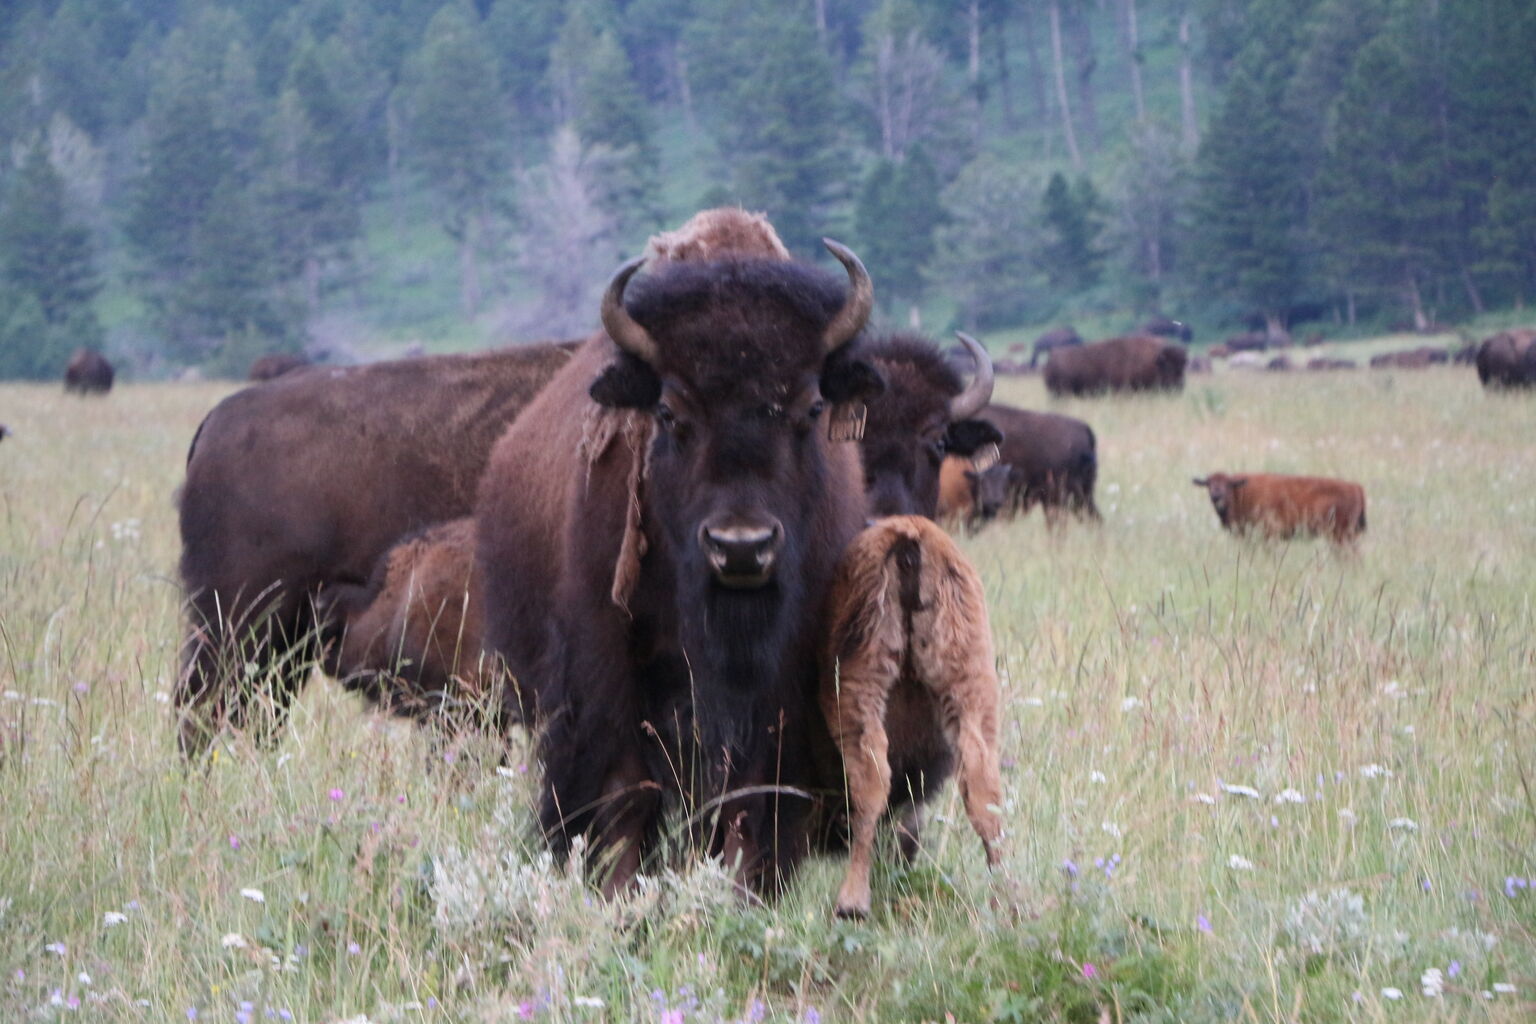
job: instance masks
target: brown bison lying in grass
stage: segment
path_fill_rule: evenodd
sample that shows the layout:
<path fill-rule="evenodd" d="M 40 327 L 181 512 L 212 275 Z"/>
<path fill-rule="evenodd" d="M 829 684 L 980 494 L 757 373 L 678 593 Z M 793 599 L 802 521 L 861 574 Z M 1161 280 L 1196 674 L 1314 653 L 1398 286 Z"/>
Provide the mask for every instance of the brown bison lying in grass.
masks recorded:
<path fill-rule="evenodd" d="M 1208 478 L 1195 478 L 1192 483 L 1208 490 L 1213 505 L 1223 527 L 1233 533 L 1242 534 L 1252 530 L 1268 538 L 1287 539 L 1300 535 L 1324 535 L 1339 545 L 1353 540 L 1366 530 L 1365 494 L 1360 484 L 1337 479 L 1273 474 L 1238 474 L 1213 473 Z"/>
<path fill-rule="evenodd" d="M 839 917 L 864 917 L 870 910 L 869 878 L 875 827 L 891 800 L 914 800 L 903 826 L 908 850 L 915 841 L 918 806 L 934 794 L 955 766 L 966 811 L 983 844 L 990 868 L 1001 859 L 1001 786 L 999 772 L 1000 694 L 984 592 L 976 571 L 940 527 L 921 516 L 900 516 L 879 520 L 854 538 L 841 557 L 830 594 L 828 626 L 823 647 L 820 703 L 846 775 L 850 813 L 850 862 L 836 905 Z"/>

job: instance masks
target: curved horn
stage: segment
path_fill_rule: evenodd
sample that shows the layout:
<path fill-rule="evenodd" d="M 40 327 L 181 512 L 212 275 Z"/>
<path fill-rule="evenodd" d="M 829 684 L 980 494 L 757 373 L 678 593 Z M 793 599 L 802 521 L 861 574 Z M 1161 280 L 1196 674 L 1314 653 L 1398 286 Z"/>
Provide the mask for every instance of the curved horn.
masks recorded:
<path fill-rule="evenodd" d="M 843 306 L 828 325 L 824 335 L 825 351 L 829 354 L 848 342 L 862 330 L 868 319 L 873 306 L 873 286 L 867 271 L 857 256 L 848 248 L 829 238 L 822 238 L 823 244 L 844 265 L 849 277 L 849 289 Z"/>
<path fill-rule="evenodd" d="M 640 256 L 630 260 L 620 267 L 611 280 L 603 298 L 601 308 L 601 321 L 609 337 L 621 348 L 650 365 L 654 365 L 659 355 L 659 350 L 654 340 L 642 326 L 629 315 L 623 303 L 623 294 L 629 280 L 645 261 L 645 256 Z"/>
<path fill-rule="evenodd" d="M 994 387 L 994 372 L 992 362 L 984 347 L 975 339 L 966 333 L 956 331 L 957 338 L 969 350 L 976 364 L 975 376 L 969 386 L 950 400 L 949 411 L 951 422 L 972 418 L 989 403 Z"/>

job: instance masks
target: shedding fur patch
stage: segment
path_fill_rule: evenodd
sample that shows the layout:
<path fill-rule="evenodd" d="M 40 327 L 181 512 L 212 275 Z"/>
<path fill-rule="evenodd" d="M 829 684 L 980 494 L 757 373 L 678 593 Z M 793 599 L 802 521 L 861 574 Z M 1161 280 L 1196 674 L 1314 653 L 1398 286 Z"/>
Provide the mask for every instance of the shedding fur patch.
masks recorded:
<path fill-rule="evenodd" d="M 594 404 L 586 411 L 581 439 L 578 445 L 578 457 L 585 466 L 589 485 L 593 467 L 616 441 L 623 441 L 630 464 L 626 476 L 626 505 L 624 531 L 615 567 L 610 596 L 612 603 L 629 614 L 629 600 L 640 577 L 641 562 L 648 548 L 642 527 L 645 484 L 650 474 L 650 463 L 656 424 L 654 417 L 647 411 L 604 408 Z"/>

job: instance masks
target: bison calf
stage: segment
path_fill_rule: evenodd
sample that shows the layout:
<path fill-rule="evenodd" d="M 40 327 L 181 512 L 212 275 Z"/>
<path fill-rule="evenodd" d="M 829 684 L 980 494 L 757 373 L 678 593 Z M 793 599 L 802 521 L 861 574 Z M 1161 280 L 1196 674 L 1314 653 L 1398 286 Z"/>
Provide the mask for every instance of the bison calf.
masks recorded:
<path fill-rule="evenodd" d="M 316 603 L 327 620 L 344 628 L 340 639 L 330 653 L 325 667 L 348 688 L 362 692 L 370 701 L 395 714 L 425 722 L 439 716 L 458 727 L 469 726 L 484 707 L 499 711 L 499 701 L 489 705 L 481 663 L 481 607 L 472 587 L 475 535 L 473 518 L 466 517 L 436 525 L 402 540 L 382 556 L 368 584 L 327 586 Z"/>
<path fill-rule="evenodd" d="M 989 868 L 999 863 L 1001 838 L 999 757 L 1000 699 L 989 623 L 981 581 L 952 540 L 933 522 L 913 515 L 879 520 L 852 540 L 839 563 L 829 599 L 830 616 L 824 643 L 820 704 L 843 763 L 850 809 L 850 864 L 836 904 L 839 917 L 863 917 L 870 909 L 869 877 L 875 825 L 893 798 L 921 803 L 941 785 L 956 759 L 965 809 L 985 848 Z"/>
<path fill-rule="evenodd" d="M 1335 479 L 1274 474 L 1241 474 L 1212 473 L 1208 478 L 1195 478 L 1193 484 L 1206 488 L 1223 528 L 1240 535 L 1252 529 L 1269 538 L 1286 539 L 1299 535 L 1325 535 L 1338 545 L 1353 540 L 1366 530 L 1365 494 L 1362 487 L 1356 483 Z"/>

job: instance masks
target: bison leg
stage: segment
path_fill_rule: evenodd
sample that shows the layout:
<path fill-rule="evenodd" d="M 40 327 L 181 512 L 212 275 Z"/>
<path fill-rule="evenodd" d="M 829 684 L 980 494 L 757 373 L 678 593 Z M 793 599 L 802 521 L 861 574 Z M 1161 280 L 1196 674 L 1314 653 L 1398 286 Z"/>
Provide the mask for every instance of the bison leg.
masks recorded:
<path fill-rule="evenodd" d="M 891 782 L 888 741 L 884 723 L 889 677 L 862 664 L 866 660 L 858 655 L 842 663 L 838 691 L 824 696 L 823 703 L 832 737 L 842 756 L 850 806 L 850 860 L 837 900 L 836 912 L 839 917 L 862 918 L 870 913 L 870 873 L 876 825 L 887 807 Z"/>

